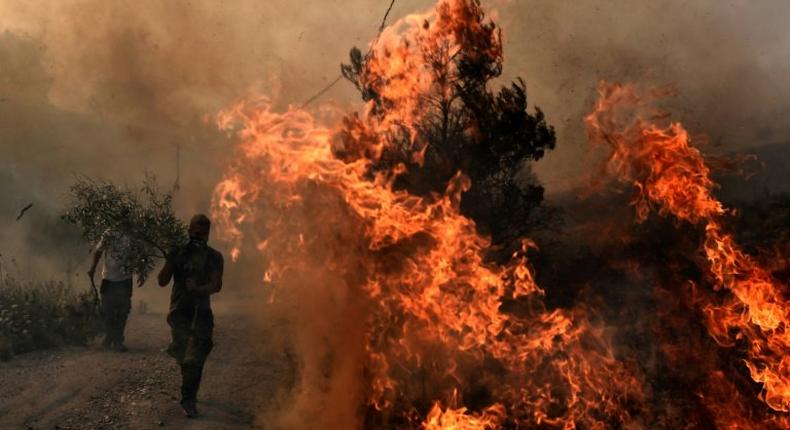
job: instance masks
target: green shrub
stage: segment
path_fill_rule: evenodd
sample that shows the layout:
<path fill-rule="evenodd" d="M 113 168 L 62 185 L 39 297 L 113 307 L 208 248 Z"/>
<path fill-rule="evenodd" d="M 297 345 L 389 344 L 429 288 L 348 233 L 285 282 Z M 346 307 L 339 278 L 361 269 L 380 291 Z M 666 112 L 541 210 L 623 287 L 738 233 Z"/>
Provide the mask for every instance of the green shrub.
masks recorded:
<path fill-rule="evenodd" d="M 40 349 L 59 347 L 66 345 L 86 345 L 100 333 L 101 322 L 93 294 L 89 291 L 83 292 L 70 287 L 61 282 L 25 282 L 12 278 L 0 279 L 0 359 L 7 360 L 13 355 Z"/>

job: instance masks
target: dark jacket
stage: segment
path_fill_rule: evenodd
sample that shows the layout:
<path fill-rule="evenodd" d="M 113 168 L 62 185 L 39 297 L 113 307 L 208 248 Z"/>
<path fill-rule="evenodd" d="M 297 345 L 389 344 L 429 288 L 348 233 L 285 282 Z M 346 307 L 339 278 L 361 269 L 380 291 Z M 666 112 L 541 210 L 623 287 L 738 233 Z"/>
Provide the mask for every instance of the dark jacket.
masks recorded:
<path fill-rule="evenodd" d="M 172 251 L 168 260 L 172 264 L 173 274 L 173 285 L 171 297 L 171 309 L 186 307 L 210 308 L 210 295 L 219 291 L 222 286 L 221 280 L 224 268 L 224 260 L 221 253 L 210 247 L 204 242 L 193 240 L 187 244 Z M 220 281 L 215 290 L 208 293 L 200 293 L 188 290 L 186 285 L 188 279 L 192 279 L 197 285 L 204 285 L 210 282 L 212 275 L 218 275 Z"/>

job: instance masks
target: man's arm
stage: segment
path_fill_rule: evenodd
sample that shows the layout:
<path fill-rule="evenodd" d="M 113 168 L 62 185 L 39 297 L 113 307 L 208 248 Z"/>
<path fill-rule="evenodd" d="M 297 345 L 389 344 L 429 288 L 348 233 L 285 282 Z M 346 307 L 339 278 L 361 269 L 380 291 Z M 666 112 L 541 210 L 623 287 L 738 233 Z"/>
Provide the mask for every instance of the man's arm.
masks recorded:
<path fill-rule="evenodd" d="M 95 274 L 96 269 L 106 247 L 107 242 L 109 233 L 109 230 L 106 230 L 101 236 L 96 246 L 91 267 L 88 272 L 89 278 L 93 281 Z"/>
<path fill-rule="evenodd" d="M 102 256 L 102 251 L 97 249 L 94 253 L 92 263 L 90 268 L 88 272 L 88 274 L 91 280 L 95 279 L 94 278 L 96 269 L 100 260 Z"/>
<path fill-rule="evenodd" d="M 160 271 L 158 275 L 158 282 L 160 287 L 164 287 L 168 285 L 172 279 L 173 273 L 173 264 L 169 257 Z"/>

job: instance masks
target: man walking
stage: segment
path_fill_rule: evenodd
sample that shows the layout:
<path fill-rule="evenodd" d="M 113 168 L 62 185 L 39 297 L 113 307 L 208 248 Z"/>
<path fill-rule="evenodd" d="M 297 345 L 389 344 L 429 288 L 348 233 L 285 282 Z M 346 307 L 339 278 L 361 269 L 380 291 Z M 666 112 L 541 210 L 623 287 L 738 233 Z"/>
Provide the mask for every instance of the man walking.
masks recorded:
<path fill-rule="evenodd" d="M 124 341 L 124 332 L 131 306 L 132 288 L 132 274 L 121 265 L 121 256 L 128 241 L 122 237 L 112 237 L 113 232 L 107 231 L 97 245 L 92 264 L 88 274 L 92 283 L 94 282 L 95 272 L 99 261 L 104 257 L 101 286 L 100 287 L 102 316 L 105 324 L 105 335 L 102 345 L 106 348 L 111 348 L 120 352 L 127 351 Z"/>
<path fill-rule="evenodd" d="M 202 377 L 203 366 L 213 346 L 213 316 L 209 297 L 222 289 L 222 279 L 224 262 L 222 254 L 207 245 L 211 223 L 205 215 L 195 215 L 189 223 L 189 243 L 172 251 L 158 277 L 159 284 L 163 287 L 167 285 L 173 280 L 170 309 L 167 320 L 171 328 L 172 340 L 167 350 L 168 354 L 175 358 L 181 368 L 182 380 L 181 392 L 182 396 L 181 404 L 187 416 L 192 418 L 198 415 L 196 407 L 198 391 Z"/>

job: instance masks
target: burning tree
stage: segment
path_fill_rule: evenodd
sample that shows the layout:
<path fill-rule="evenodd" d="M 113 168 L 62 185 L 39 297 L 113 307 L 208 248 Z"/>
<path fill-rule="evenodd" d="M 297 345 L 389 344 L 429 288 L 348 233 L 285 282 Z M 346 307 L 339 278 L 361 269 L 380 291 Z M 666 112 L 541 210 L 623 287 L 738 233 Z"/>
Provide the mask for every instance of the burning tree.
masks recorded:
<path fill-rule="evenodd" d="M 153 269 L 157 259 L 166 257 L 167 253 L 176 246 L 185 243 L 187 239 L 186 225 L 176 217 L 172 207 L 173 197 L 171 193 L 160 191 L 154 178 L 148 177 L 139 190 L 120 187 L 110 182 L 81 179 L 70 187 L 70 202 L 62 216 L 65 220 L 78 226 L 82 231 L 82 235 L 88 242 L 95 243 L 103 239 L 109 248 L 119 249 L 120 262 L 124 269 L 145 280 Z"/>
<path fill-rule="evenodd" d="M 787 288 L 738 247 L 726 224 L 727 211 L 714 195 L 709 165 L 679 123 L 661 126 L 643 117 L 628 123 L 628 108 L 641 112 L 646 103 L 628 87 L 602 87 L 600 100 L 587 120 L 591 140 L 609 149 L 611 172 L 636 188 L 637 219 L 644 220 L 653 212 L 681 221 L 661 230 L 660 239 L 646 245 L 623 234 L 612 247 L 643 246 L 660 273 L 651 280 L 639 279 L 640 294 L 652 297 L 628 310 L 629 322 L 613 328 L 594 292 L 550 306 L 526 256 L 536 244 L 520 236 L 539 198 L 516 180 L 525 160 L 535 160 L 554 145 L 553 133 L 540 113 L 526 114 L 526 93 L 521 81 L 495 94 L 486 85 L 502 71 L 501 35 L 473 0 L 439 0 L 434 10 L 404 18 L 382 32 L 365 55 L 355 49 L 342 73 L 362 92 L 365 108 L 338 122 L 320 115 L 332 109 L 326 106 L 314 113 L 295 107 L 278 113 L 266 98 L 242 102 L 219 116 L 220 128 L 237 131 L 237 156 L 214 191 L 213 209 L 219 232 L 239 252 L 252 252 L 267 268 L 264 278 L 274 286 L 270 302 L 285 308 L 292 321 L 299 376 L 282 414 L 266 424 L 275 428 L 540 429 L 668 428 L 789 428 L 790 390 Z M 585 279 L 627 308 L 626 292 L 600 280 Z M 641 257 L 613 262 L 607 270 L 640 274 Z M 493 246 L 512 241 L 519 245 L 504 259 L 493 262 L 486 258 Z M 641 335 L 613 347 L 613 335 Z M 686 223 L 679 235 L 671 232 Z M 642 326 L 629 332 L 628 324 Z"/>
<path fill-rule="evenodd" d="M 482 233 L 491 236 L 494 245 L 514 245 L 535 226 L 548 220 L 533 217 L 533 212 L 542 203 L 544 190 L 529 173 L 530 162 L 538 160 L 555 145 L 555 133 L 537 106 L 534 115 L 528 114 L 526 84 L 520 79 L 494 93 L 489 87 L 492 80 L 500 77 L 503 67 L 501 32 L 494 22 L 486 20 L 478 1 L 462 2 L 439 2 L 434 20 L 424 16 L 413 16 L 399 25 L 411 27 L 411 37 L 400 39 L 395 36 L 402 28 L 390 27 L 364 56 L 358 48 L 351 49 L 350 62 L 341 66 L 343 76 L 354 84 L 367 104 L 366 118 L 386 125 L 388 145 L 381 147 L 372 166 L 373 170 L 389 170 L 398 165 L 406 167 L 396 178 L 395 187 L 420 196 L 444 192 L 450 180 L 460 171 L 472 182 L 461 198 L 461 212 L 474 220 Z M 346 125 L 337 154 L 346 160 L 362 156 L 358 151 L 367 147 L 367 136 L 359 131 L 365 127 L 357 114 L 346 117 Z"/>
<path fill-rule="evenodd" d="M 215 190 L 213 210 L 220 236 L 231 242 L 236 257 L 242 249 L 254 251 L 268 267 L 264 278 L 276 286 L 271 299 L 282 306 L 293 306 L 301 378 L 281 424 L 283 428 L 307 428 L 319 425 L 332 428 L 494 428 L 498 427 L 597 428 L 637 425 L 644 400 L 642 375 L 634 365 L 616 358 L 602 329 L 583 307 L 547 310 L 525 253 L 535 245 L 524 237 L 502 265 L 485 260 L 494 240 L 503 241 L 526 224 L 528 213 L 540 199 L 518 185 L 517 173 L 527 159 L 537 159 L 554 144 L 553 132 L 540 115 L 526 114 L 526 93 L 521 82 L 494 94 L 485 85 L 501 71 L 501 40 L 495 25 L 485 19 L 476 0 L 440 0 L 433 11 L 407 17 L 382 32 L 365 58 L 356 50 L 343 72 L 358 85 L 367 101 L 362 113 L 347 115 L 340 125 L 327 123 L 299 107 L 276 113 L 267 99 L 245 101 L 219 116 L 220 128 L 237 130 L 239 152 Z M 522 210 L 501 225 L 486 216 L 488 209 L 510 213 L 516 203 L 507 199 L 523 199 Z M 524 305 L 517 315 L 501 309 L 504 299 L 519 299 Z"/>

